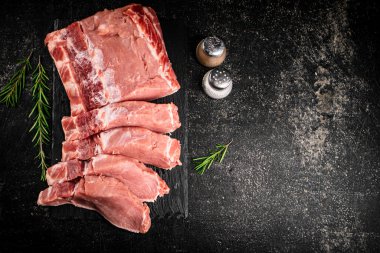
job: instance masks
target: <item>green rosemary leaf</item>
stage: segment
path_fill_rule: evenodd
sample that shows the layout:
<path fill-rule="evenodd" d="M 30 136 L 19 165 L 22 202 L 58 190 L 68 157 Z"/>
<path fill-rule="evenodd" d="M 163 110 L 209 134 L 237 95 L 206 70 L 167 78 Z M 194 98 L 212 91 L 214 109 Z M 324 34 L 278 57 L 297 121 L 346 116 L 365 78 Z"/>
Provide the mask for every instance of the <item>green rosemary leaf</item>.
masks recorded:
<path fill-rule="evenodd" d="M 201 175 L 207 170 L 210 169 L 215 160 L 216 161 L 220 161 L 218 162 L 221 163 L 225 157 L 229 146 L 232 142 L 231 140 L 231 142 L 225 145 L 219 144 L 216 145 L 217 150 L 213 150 L 209 152 L 208 156 L 204 156 L 192 159 L 193 163 L 194 163 L 196 172 Z"/>
<path fill-rule="evenodd" d="M 44 144 L 48 143 L 50 139 L 49 136 L 49 125 L 47 119 L 50 115 L 49 110 L 50 106 L 46 94 L 49 90 L 49 87 L 45 84 L 49 80 L 47 76 L 44 68 L 39 58 L 38 64 L 36 68 L 33 72 L 33 85 L 31 89 L 34 103 L 35 103 L 28 117 L 35 115 L 34 122 L 29 131 L 35 132 L 32 141 L 37 148 L 38 146 L 38 153 L 36 157 L 39 161 L 39 166 L 41 169 L 41 180 L 46 180 L 46 171 L 47 167 L 46 160 L 46 155 L 44 151 Z"/>
<path fill-rule="evenodd" d="M 30 58 L 33 52 L 32 50 L 31 52 L 27 58 L 23 60 L 18 63 L 19 67 L 13 75 L 7 84 L 6 83 L 0 92 L 0 103 L 4 103 L 9 107 L 13 107 L 17 105 L 21 96 L 22 92 L 25 87 L 26 73 L 31 69 Z"/>

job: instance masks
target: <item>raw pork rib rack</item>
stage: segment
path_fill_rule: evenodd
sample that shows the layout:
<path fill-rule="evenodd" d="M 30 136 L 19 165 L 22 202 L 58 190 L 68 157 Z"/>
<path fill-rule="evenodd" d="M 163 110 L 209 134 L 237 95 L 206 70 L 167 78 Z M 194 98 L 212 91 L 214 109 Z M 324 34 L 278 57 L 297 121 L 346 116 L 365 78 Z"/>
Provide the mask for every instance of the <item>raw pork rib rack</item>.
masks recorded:
<path fill-rule="evenodd" d="M 49 168 L 46 173 L 47 180 L 49 187 L 40 193 L 37 201 L 38 205 L 55 206 L 67 204 L 96 211 L 115 226 L 137 233 L 145 233 L 149 230 L 151 223 L 149 208 L 145 202 L 154 202 L 158 197 L 162 197 L 170 191 L 165 181 L 154 171 L 143 164 L 151 164 L 166 170 L 182 164 L 179 159 L 181 150 L 179 141 L 166 135 L 180 127 L 178 108 L 173 104 L 155 104 L 148 101 L 174 94 L 180 87 L 166 51 L 159 21 L 153 9 L 136 4 L 131 4 L 115 10 L 105 10 L 83 20 L 75 22 L 63 29 L 52 32 L 46 36 L 45 42 L 53 59 L 70 102 L 71 116 L 62 117 L 62 125 L 65 135 L 65 140 L 62 146 L 62 161 Z"/>
<path fill-rule="evenodd" d="M 69 99 L 72 116 L 112 103 L 127 100 L 143 100 L 147 101 L 167 96 L 175 92 L 180 88 L 166 51 L 159 22 L 153 9 L 133 4 L 113 11 L 105 10 L 83 20 L 74 23 L 63 29 L 48 34 L 45 40 L 51 55 L 54 60 Z"/>

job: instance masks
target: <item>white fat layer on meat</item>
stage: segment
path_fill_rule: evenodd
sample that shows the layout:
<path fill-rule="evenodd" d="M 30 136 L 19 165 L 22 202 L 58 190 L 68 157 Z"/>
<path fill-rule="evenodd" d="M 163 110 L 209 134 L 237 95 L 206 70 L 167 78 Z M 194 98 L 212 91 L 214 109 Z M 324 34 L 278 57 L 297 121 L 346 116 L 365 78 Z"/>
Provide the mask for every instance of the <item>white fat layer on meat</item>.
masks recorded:
<path fill-rule="evenodd" d="M 93 49 L 93 55 L 91 61 L 92 59 L 93 66 L 97 68 L 98 69 L 102 70 L 104 69 L 103 54 L 102 50 L 101 50 L 97 48 L 92 48 L 94 47 L 92 43 L 88 43 L 91 45 L 91 49 Z M 91 51 L 90 52 L 91 54 Z"/>
<path fill-rule="evenodd" d="M 112 120 L 119 117 L 118 116 L 118 115 L 123 113 L 124 108 L 122 107 L 107 106 L 102 108 L 99 111 L 99 118 L 103 120 L 102 125 L 105 127 L 107 127 Z"/>
<path fill-rule="evenodd" d="M 102 100 L 105 99 L 111 103 L 114 102 L 119 101 L 121 96 L 120 91 L 115 84 L 114 75 L 115 77 L 115 71 L 111 68 L 106 68 L 105 70 L 104 63 L 104 56 L 102 50 L 94 46 L 90 39 L 88 39 L 90 60 L 93 68 L 93 72 L 91 73 L 91 77 L 94 83 L 99 79 L 103 85 L 103 89 Z"/>
<path fill-rule="evenodd" d="M 91 76 L 93 82 L 100 80 L 103 86 L 102 100 L 106 99 L 108 101 L 112 103 L 113 102 L 119 101 L 121 96 L 120 91 L 115 84 L 114 76 L 115 72 L 113 69 L 104 67 L 104 57 L 103 53 L 101 49 L 95 47 L 93 43 L 88 39 L 89 48 L 88 52 L 90 56 L 90 60 L 93 68 L 93 71 L 90 76 Z"/>
<path fill-rule="evenodd" d="M 120 89 L 116 86 L 114 75 L 115 77 L 115 72 L 113 69 L 109 68 L 107 68 L 103 73 L 103 74 L 100 78 L 106 90 L 105 93 L 108 93 L 108 100 L 110 103 L 117 102 L 121 100 L 121 94 Z"/>
<path fill-rule="evenodd" d="M 89 73 L 87 73 L 87 78 L 81 80 L 82 85 L 85 90 L 91 85 L 99 81 L 98 71 L 102 69 L 103 65 L 103 55 L 101 50 L 95 48 L 93 44 L 86 35 L 85 37 L 88 47 L 86 51 L 77 51 L 73 45 L 73 39 L 69 37 L 67 39 L 67 44 L 68 48 L 75 50 L 75 61 L 80 65 L 87 61 L 90 61 L 93 70 Z M 104 104 L 104 90 L 92 95 L 92 99 L 95 103 L 100 104 Z"/>

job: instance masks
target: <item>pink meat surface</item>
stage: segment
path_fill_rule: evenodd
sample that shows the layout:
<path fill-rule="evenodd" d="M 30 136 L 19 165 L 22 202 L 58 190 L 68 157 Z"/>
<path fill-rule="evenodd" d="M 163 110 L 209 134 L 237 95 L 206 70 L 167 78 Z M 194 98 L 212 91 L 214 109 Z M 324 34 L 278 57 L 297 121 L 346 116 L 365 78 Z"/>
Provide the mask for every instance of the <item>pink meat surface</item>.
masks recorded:
<path fill-rule="evenodd" d="M 138 233 L 145 233 L 149 230 L 151 223 L 149 207 L 138 198 L 121 182 L 115 178 L 102 176 L 85 176 L 76 182 L 64 182 L 60 184 L 55 184 L 49 187 L 40 193 L 37 201 L 38 205 L 52 206 L 56 206 L 64 204 L 72 204 L 79 207 L 97 211 L 106 219 L 111 223 L 117 227 Z"/>
<path fill-rule="evenodd" d="M 72 140 L 83 139 L 102 131 L 118 127 L 127 126 L 137 126 L 146 128 L 159 133 L 168 133 L 173 131 L 180 127 L 181 125 L 178 114 L 178 108 L 173 103 L 167 104 L 157 104 L 141 101 L 126 101 L 118 103 L 111 104 L 99 109 L 95 109 L 91 111 L 82 113 L 76 116 L 68 117 L 63 117 L 62 121 L 62 125 L 65 135 L 65 140 Z"/>
<path fill-rule="evenodd" d="M 56 164 L 47 169 L 46 175 L 47 181 L 49 185 L 60 184 L 64 182 L 73 180 L 86 175 L 102 175 L 115 178 L 124 183 L 134 195 L 135 195 L 142 201 L 152 202 L 156 200 L 158 196 L 162 196 L 169 193 L 169 188 L 163 179 L 161 179 L 157 173 L 140 162 L 138 160 L 119 155 L 99 155 L 92 158 L 88 161 L 73 160 Z"/>
<path fill-rule="evenodd" d="M 158 19 L 153 9 L 136 4 L 131 4 L 113 11 L 107 10 L 99 12 L 92 16 L 73 23 L 66 28 L 49 33 L 45 38 L 45 42 L 57 68 L 70 102 L 72 116 L 112 103 L 128 100 L 143 100 L 148 101 L 169 95 L 177 91 L 180 87 L 168 57 L 164 43 L 162 33 Z"/>
<path fill-rule="evenodd" d="M 62 160 L 66 161 L 74 159 L 86 160 L 98 154 L 118 154 L 130 157 L 138 160 L 144 163 L 153 165 L 165 169 L 170 169 L 178 165 L 181 165 L 180 158 L 180 154 L 181 150 L 179 141 L 164 134 L 159 134 L 144 128 L 136 127 L 121 127 L 102 132 L 92 137 L 81 140 L 71 141 L 65 141 L 62 146 Z"/>

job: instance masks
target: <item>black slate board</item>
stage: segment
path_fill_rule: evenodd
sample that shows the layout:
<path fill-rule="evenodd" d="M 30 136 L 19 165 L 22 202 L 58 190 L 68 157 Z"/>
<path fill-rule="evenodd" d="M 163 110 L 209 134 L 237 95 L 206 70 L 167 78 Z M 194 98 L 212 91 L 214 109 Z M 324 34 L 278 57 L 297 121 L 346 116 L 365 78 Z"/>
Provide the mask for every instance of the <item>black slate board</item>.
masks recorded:
<path fill-rule="evenodd" d="M 154 101 L 158 103 L 165 103 L 172 102 L 178 106 L 182 127 L 170 135 L 172 137 L 180 140 L 182 149 L 181 156 L 182 166 L 173 169 L 169 171 L 153 168 L 166 182 L 171 190 L 169 194 L 159 199 L 154 203 L 149 203 L 152 218 L 171 216 L 182 217 L 186 218 L 188 214 L 188 193 L 187 170 L 188 165 L 187 148 L 187 137 L 188 127 L 186 116 L 188 108 L 185 87 L 185 71 L 187 55 L 186 32 L 182 23 L 165 20 L 161 20 L 161 24 L 165 39 L 165 43 L 169 56 L 178 79 L 181 85 L 181 89 L 176 93 L 170 96 Z M 52 151 L 51 156 L 53 165 L 61 160 L 61 150 L 64 139 L 64 134 L 61 125 L 61 120 L 63 116 L 70 115 L 69 102 L 57 71 L 53 64 L 53 77 L 52 81 L 53 85 L 52 126 Z M 52 217 L 63 219 L 98 219 L 101 217 L 94 212 L 75 207 L 68 205 L 63 206 L 49 208 Z M 73 21 L 56 19 L 53 28 L 55 30 L 63 28 Z"/>
<path fill-rule="evenodd" d="M 27 133 L 34 120 L 27 117 L 32 105 L 29 87 L 24 91 L 18 107 L 12 109 L 0 104 L 0 239 L 0 252 L 26 252 L 31 249 L 59 252 L 224 252 L 380 252 L 380 84 L 380 41 L 377 37 L 380 12 L 380 1 L 283 1 L 219 1 L 217 6 L 214 1 L 152 1 L 140 0 L 143 4 L 153 7 L 160 18 L 184 19 L 188 28 L 188 58 L 186 82 L 182 82 L 188 94 L 189 158 L 203 155 L 218 142 L 234 141 L 224 161 L 200 177 L 188 166 L 189 198 L 189 219 L 155 219 L 149 233 L 144 235 L 129 233 L 115 227 L 101 219 L 94 220 L 70 219 L 62 220 L 47 216 L 53 208 L 37 206 L 36 201 L 39 192 L 47 186 L 39 180 L 38 160 L 34 159 L 37 151 L 31 144 L 32 134 Z M 42 41 L 47 32 L 52 31 L 54 18 L 62 18 L 59 28 L 104 8 L 112 9 L 126 5 L 129 1 L 74 0 L 32 1 L 14 1 L 4 0 L 0 9 L 1 87 L 12 76 L 16 62 L 26 56 L 34 47 L 33 68 L 40 54 L 51 80 L 52 62 Z M 199 39 L 212 34 L 222 37 L 228 49 L 228 55 L 223 65 L 233 74 L 234 86 L 232 93 L 225 100 L 212 101 L 204 94 L 200 84 L 206 69 L 197 63 L 194 52 Z M 325 127 L 329 132 L 321 155 L 310 165 L 301 163 L 304 146 L 318 131 L 318 125 L 309 117 L 314 117 L 319 106 L 315 98 L 314 82 L 318 81 L 315 71 L 318 66 L 330 69 L 332 89 L 324 91 L 327 96 L 333 92 L 333 101 L 344 105 L 332 109 L 343 109 L 345 113 L 328 118 Z M 344 100 L 335 99 L 343 91 Z"/>

